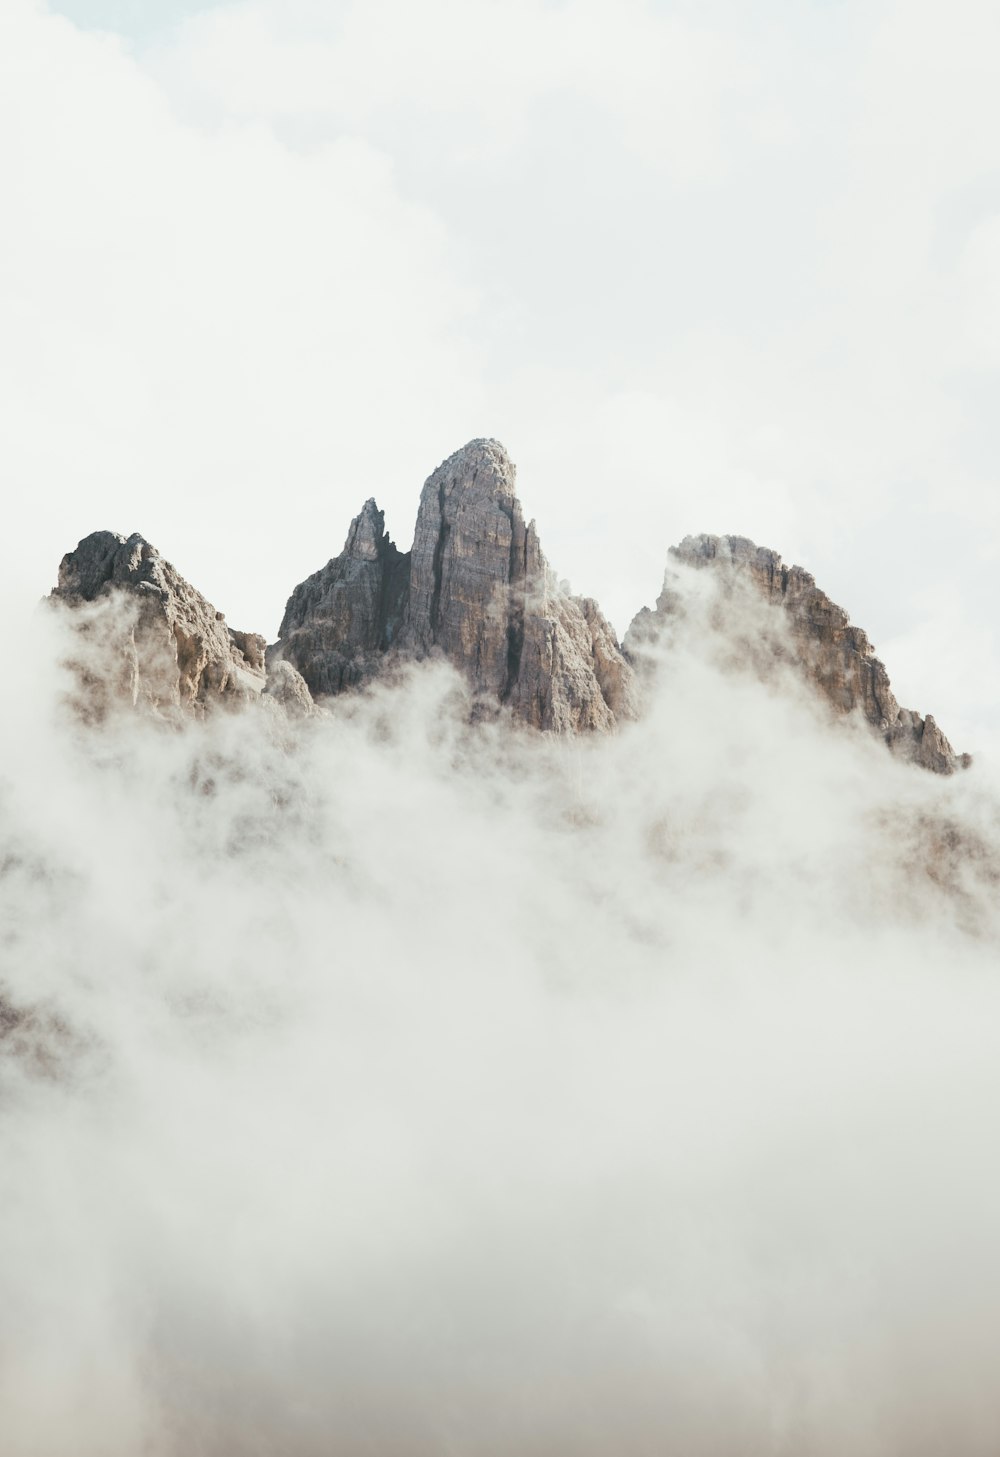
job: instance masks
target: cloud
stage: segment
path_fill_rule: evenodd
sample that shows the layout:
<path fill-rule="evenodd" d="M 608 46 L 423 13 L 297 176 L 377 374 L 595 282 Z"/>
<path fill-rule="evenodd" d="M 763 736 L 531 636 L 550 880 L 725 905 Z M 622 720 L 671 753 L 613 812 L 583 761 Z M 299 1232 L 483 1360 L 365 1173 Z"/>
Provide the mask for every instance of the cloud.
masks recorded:
<path fill-rule="evenodd" d="M 306 120 L 313 128 L 355 131 L 420 119 L 410 143 L 442 148 L 441 162 L 472 162 L 528 145 L 539 127 L 549 129 L 551 99 L 597 109 L 604 125 L 683 181 L 711 173 L 724 158 L 718 126 L 732 93 L 753 86 L 753 70 L 733 39 L 715 27 L 632 0 L 612 7 L 606 0 L 571 0 L 567 3 L 434 0 L 419 13 L 397 0 L 317 6 L 307 2 L 288 5 L 258 3 L 208 11 L 185 20 L 163 45 L 159 59 L 172 93 L 205 117 L 265 118 L 276 123 Z"/>
<path fill-rule="evenodd" d="M 997 1441 L 990 1392 L 1000 1304 L 990 1270 L 1000 1190 L 984 1152 L 996 1141 L 996 891 L 971 848 L 949 861 L 947 831 L 997 854 L 997 792 L 982 765 L 947 783 L 896 764 L 867 733 L 830 725 L 788 678 L 761 682 L 735 661 L 697 574 L 687 635 L 664 643 L 645 719 L 616 737 L 556 742 L 465 722 L 465 689 L 440 663 L 286 729 L 272 714 L 221 714 L 178 731 L 128 714 L 93 734 L 64 716 L 60 626 L 46 614 L 15 640 L 2 733 L 4 998 L 25 1016 L 6 1036 L 0 1073 L 1 1402 L 8 1442 L 44 1454 L 219 1452 L 555 1452 L 884 1451 L 991 1450 Z"/>

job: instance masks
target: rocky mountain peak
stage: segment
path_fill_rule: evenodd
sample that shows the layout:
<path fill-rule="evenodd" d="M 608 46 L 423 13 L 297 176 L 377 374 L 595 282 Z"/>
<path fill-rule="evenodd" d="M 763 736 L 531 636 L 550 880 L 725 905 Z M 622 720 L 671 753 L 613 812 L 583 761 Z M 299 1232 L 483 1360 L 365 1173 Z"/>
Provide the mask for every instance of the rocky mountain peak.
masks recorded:
<path fill-rule="evenodd" d="M 542 554 L 534 524 L 526 524 L 516 492 L 516 469 L 499 441 L 476 438 L 444 461 L 426 480 L 420 498 L 411 553 L 400 554 L 385 534 L 381 515 L 370 501 L 352 525 L 343 552 L 298 587 L 290 598 L 273 653 L 295 664 L 315 694 L 334 693 L 369 679 L 399 657 L 445 656 L 463 673 L 477 695 L 480 711 L 490 704 L 506 706 L 518 718 L 535 727 L 560 732 L 607 728 L 636 711 L 631 669 L 596 604 L 573 597 L 559 587 Z"/>
<path fill-rule="evenodd" d="M 137 532 L 127 537 L 100 530 L 83 539 L 73 551 L 64 556 L 50 601 L 57 607 L 73 609 L 82 710 L 89 716 L 101 716 L 117 703 L 143 704 L 159 712 L 175 709 L 205 710 L 213 702 L 243 703 L 268 693 L 264 637 L 229 628 L 223 615 L 178 573 L 156 548 Z M 281 673 L 273 686 L 282 701 L 303 700 L 304 688 L 288 670 Z"/>
<path fill-rule="evenodd" d="M 313 700 L 361 686 L 395 663 L 437 656 L 449 660 L 469 682 L 476 716 L 504 711 L 533 728 L 560 733 L 610 729 L 639 712 L 635 671 L 649 638 L 690 625 L 683 573 L 709 570 L 719 590 L 716 605 L 725 621 L 726 663 L 768 674 L 790 663 L 837 714 L 861 716 L 896 755 L 946 775 L 970 760 L 955 753 L 933 718 L 900 707 L 869 639 L 800 567 L 784 565 L 779 554 L 740 536 L 690 536 L 671 549 L 663 589 L 653 610 L 643 608 L 630 626 L 624 651 L 594 600 L 573 596 L 554 576 L 517 498 L 515 466 L 500 442 L 482 437 L 469 442 L 430 473 L 420 493 L 412 549 L 402 553 L 388 534 L 383 513 L 370 496 L 350 525 L 342 551 L 298 585 L 289 598 L 276 641 L 269 649 L 257 634 L 237 632 L 142 536 L 95 532 L 63 559 L 52 600 L 76 610 L 79 675 L 91 706 L 123 698 L 161 710 L 265 698 L 297 711 L 311 711 Z"/>
<path fill-rule="evenodd" d="M 385 537 L 384 514 L 378 507 L 374 498 L 369 498 L 364 504 L 360 513 L 352 522 L 344 548 L 344 555 L 362 560 L 377 560 Z"/>
<path fill-rule="evenodd" d="M 428 488 L 442 492 L 446 501 L 455 495 L 483 500 L 494 499 L 509 509 L 521 509 L 516 497 L 516 468 L 502 443 L 496 439 L 483 437 L 471 440 L 448 457 L 425 482 L 421 496 L 420 509 L 424 508 Z"/>
<path fill-rule="evenodd" d="M 935 772 L 947 774 L 970 763 L 969 755 L 957 755 L 932 716 L 901 708 L 891 689 L 889 677 L 865 632 L 851 623 L 847 612 L 818 588 L 812 575 L 798 566 L 785 566 L 780 554 L 741 536 L 690 535 L 668 553 L 683 568 L 710 569 L 716 573 L 723 592 L 731 599 L 735 592 L 744 591 L 781 611 L 783 624 L 790 630 L 795 668 L 817 688 L 836 715 L 859 714 L 884 740 L 893 752 Z M 655 611 L 641 610 L 626 635 L 626 644 L 635 652 L 653 634 L 683 616 L 684 608 L 675 575 L 669 565 Z M 787 655 L 783 642 L 771 636 L 751 611 L 738 620 L 745 659 L 760 668 Z"/>
<path fill-rule="evenodd" d="M 420 498 L 411 559 L 409 596 L 403 643 L 424 653 L 437 646 L 460 663 L 475 663 L 478 685 L 502 699 L 508 699 L 518 674 L 523 643 L 523 591 L 529 577 L 538 578 L 544 569 L 532 527 L 532 555 L 529 561 L 529 537 L 515 489 L 515 468 L 501 444 L 493 440 L 474 440 L 446 460 L 425 482 Z M 495 630 L 501 616 L 506 630 Z"/>
<path fill-rule="evenodd" d="M 319 696 L 339 693 L 374 676 L 395 639 L 403 619 L 409 586 L 409 554 L 400 553 L 384 528 L 384 514 L 370 497 L 351 523 L 342 552 L 296 587 L 289 599 L 279 630 L 278 643 L 268 651 L 268 662 L 287 661 L 300 671 L 312 694 Z"/>

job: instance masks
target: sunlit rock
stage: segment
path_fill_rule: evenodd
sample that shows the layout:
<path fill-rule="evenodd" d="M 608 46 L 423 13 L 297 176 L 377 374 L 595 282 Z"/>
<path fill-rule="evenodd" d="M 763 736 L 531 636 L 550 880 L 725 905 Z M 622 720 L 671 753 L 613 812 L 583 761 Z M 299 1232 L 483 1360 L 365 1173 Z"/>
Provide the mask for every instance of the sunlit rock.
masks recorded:
<path fill-rule="evenodd" d="M 817 587 L 813 576 L 800 567 L 784 565 L 779 554 L 740 536 L 690 535 L 670 551 L 671 562 L 716 571 L 721 589 L 731 597 L 735 591 L 750 589 L 754 597 L 781 610 L 790 638 L 791 653 L 784 637 L 771 637 L 754 614 L 731 614 L 730 629 L 747 658 L 765 666 L 769 659 L 790 659 L 838 715 L 859 714 L 882 737 L 894 753 L 936 773 L 949 774 L 971 762 L 968 755 L 957 755 L 931 715 L 924 716 L 898 706 L 885 669 L 863 629 L 851 624 L 847 613 Z M 633 621 L 625 640 L 627 649 L 635 653 L 664 628 L 684 618 L 684 600 L 669 567 L 654 611 L 643 608 Z"/>
<path fill-rule="evenodd" d="M 79 687 L 79 708 L 87 715 L 101 717 L 110 707 L 127 703 L 161 712 L 181 709 L 202 712 L 215 703 L 241 704 L 259 699 L 267 685 L 264 637 L 230 628 L 223 617 L 150 543 L 137 533 L 127 538 L 107 530 L 90 534 L 61 561 L 58 583 L 49 599 L 54 605 L 71 610 L 74 631 L 72 663 Z M 281 694 L 303 693 L 285 677 L 281 680 Z"/>

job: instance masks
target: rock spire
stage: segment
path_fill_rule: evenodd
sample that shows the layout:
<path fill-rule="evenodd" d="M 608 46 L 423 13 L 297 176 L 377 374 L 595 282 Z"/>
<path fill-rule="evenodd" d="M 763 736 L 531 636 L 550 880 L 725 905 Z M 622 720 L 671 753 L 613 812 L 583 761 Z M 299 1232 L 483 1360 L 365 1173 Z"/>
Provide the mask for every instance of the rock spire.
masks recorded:
<path fill-rule="evenodd" d="M 693 598 L 682 581 L 686 569 L 710 570 L 719 591 L 713 598 L 716 623 L 694 646 L 705 652 L 724 641 L 726 657 L 769 675 L 779 663 L 791 663 L 837 715 L 862 717 L 896 755 L 943 775 L 971 762 L 954 751 L 933 718 L 899 706 L 866 634 L 817 587 L 811 574 L 741 536 L 694 536 L 671 549 L 664 586 L 654 610 L 641 609 L 621 646 L 594 600 L 572 596 L 548 567 L 533 520 L 526 523 L 516 491 L 516 469 L 498 440 L 475 439 L 450 456 L 428 477 L 421 492 L 411 551 L 401 552 L 387 533 L 382 510 L 369 498 L 351 524 L 342 551 L 292 591 L 274 645 L 255 634 L 239 632 L 142 537 L 96 531 L 63 558 L 52 602 L 74 609 L 74 656 L 84 713 L 99 717 L 116 702 L 200 713 L 213 704 L 258 701 L 310 713 L 314 701 L 364 685 L 394 663 L 437 657 L 450 660 L 470 684 L 476 717 L 504 711 L 532 728 L 558 733 L 606 730 L 637 716 L 639 697 L 635 668 L 642 665 L 646 642 L 666 629 L 693 629 Z"/>
<path fill-rule="evenodd" d="M 352 524 L 343 552 L 292 592 L 273 654 L 295 664 L 314 693 L 333 693 L 373 676 L 389 658 L 443 655 L 465 674 L 482 704 L 506 705 L 518 719 L 536 728 L 558 732 L 606 729 L 635 713 L 633 676 L 612 630 L 593 601 L 572 596 L 559 586 L 541 551 L 534 522 L 526 524 L 515 490 L 515 469 L 500 442 L 480 438 L 453 454 L 426 480 L 420 499 L 412 551 L 401 555 L 385 534 L 382 514 L 371 500 Z"/>
<path fill-rule="evenodd" d="M 385 532 L 384 515 L 370 498 L 351 524 L 342 553 L 296 587 L 288 601 L 276 645 L 268 651 L 269 664 L 286 661 L 298 668 L 314 696 L 335 694 L 365 681 L 375 673 L 399 632 L 409 586 L 409 554 L 401 554 Z"/>

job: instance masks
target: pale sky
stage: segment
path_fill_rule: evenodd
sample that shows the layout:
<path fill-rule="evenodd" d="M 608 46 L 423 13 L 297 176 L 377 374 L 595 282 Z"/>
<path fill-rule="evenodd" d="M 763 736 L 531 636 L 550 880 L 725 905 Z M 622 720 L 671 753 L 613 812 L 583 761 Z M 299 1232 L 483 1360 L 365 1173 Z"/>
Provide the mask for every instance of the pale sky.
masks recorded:
<path fill-rule="evenodd" d="M 959 748 L 981 752 L 1000 731 L 1000 662 L 995 589 L 1000 540 L 995 397 L 1000 367 L 1000 11 L 978 0 L 859 0 L 668 3 L 646 0 L 257 0 L 212 6 L 168 0 L 5 0 L 0 13 L 0 165 L 6 206 L 0 253 L 4 417 L 0 453 L 9 506 L 2 573 L 26 603 L 52 587 L 60 555 L 95 528 L 143 532 L 236 626 L 273 636 L 292 587 L 341 549 L 351 516 L 374 494 L 400 547 L 409 547 L 421 483 L 439 461 L 474 435 L 499 436 L 518 465 L 521 497 L 556 571 L 602 604 L 619 631 L 658 590 L 668 547 L 691 531 L 740 532 L 804 565 L 872 636 L 902 703 L 936 716 Z"/>

